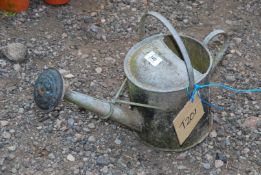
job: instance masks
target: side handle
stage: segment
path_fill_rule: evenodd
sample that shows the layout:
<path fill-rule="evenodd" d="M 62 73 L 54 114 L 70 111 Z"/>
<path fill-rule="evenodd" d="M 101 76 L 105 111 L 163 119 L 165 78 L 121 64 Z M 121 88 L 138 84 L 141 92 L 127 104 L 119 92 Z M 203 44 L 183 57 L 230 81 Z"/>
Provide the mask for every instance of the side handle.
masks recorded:
<path fill-rule="evenodd" d="M 214 54 L 213 59 L 213 64 L 212 68 L 213 70 L 220 61 L 221 61 L 224 55 L 228 48 L 229 44 L 228 39 L 228 35 L 222 30 L 215 30 L 213 31 L 206 36 L 203 41 L 203 45 L 207 48 L 208 48 L 208 46 L 214 38 L 218 37 L 219 35 L 223 35 L 224 37 L 224 42 L 221 48 L 218 52 Z"/>

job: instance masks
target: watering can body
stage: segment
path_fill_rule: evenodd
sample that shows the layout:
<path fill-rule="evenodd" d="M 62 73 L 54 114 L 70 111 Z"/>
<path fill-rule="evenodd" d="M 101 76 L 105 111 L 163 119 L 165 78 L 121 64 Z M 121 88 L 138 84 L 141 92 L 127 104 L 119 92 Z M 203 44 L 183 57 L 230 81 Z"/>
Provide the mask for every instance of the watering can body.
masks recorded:
<path fill-rule="evenodd" d="M 184 143 L 180 144 L 177 135 L 173 126 L 173 121 L 184 106 L 189 100 L 194 88 L 194 84 L 208 84 L 210 75 L 217 64 L 221 59 L 228 47 L 227 36 L 222 30 L 216 30 L 212 32 L 201 42 L 188 36 L 179 35 L 166 18 L 155 12 L 147 12 L 141 19 L 139 31 L 141 38 L 144 34 L 144 28 L 145 20 L 148 16 L 152 16 L 158 19 L 169 30 L 170 34 L 157 34 L 146 38 L 135 44 L 128 52 L 124 61 L 124 71 L 126 75 L 126 79 L 113 99 L 109 102 L 96 99 L 92 97 L 75 92 L 65 88 L 62 76 L 56 71 L 52 69 L 41 74 L 38 78 L 35 84 L 34 98 L 37 105 L 41 108 L 49 111 L 53 109 L 63 97 L 66 100 L 101 115 L 103 119 L 111 119 L 120 123 L 136 131 L 140 138 L 147 144 L 162 150 L 177 151 L 183 151 L 196 145 L 202 141 L 208 134 L 212 126 L 213 121 L 209 113 L 209 106 L 203 105 L 205 113 Z M 224 43 L 218 53 L 213 58 L 208 49 L 207 46 L 213 39 L 222 34 L 224 38 Z M 119 100 L 120 95 L 126 85 L 127 87 L 130 101 Z M 200 90 L 200 97 L 209 100 L 210 92 L 208 88 Z M 116 103 L 124 103 L 130 105 L 131 109 L 122 107 Z"/>
<path fill-rule="evenodd" d="M 147 16 L 153 16 L 163 23 L 169 30 L 171 34 L 159 34 L 148 37 L 142 40 L 136 44 L 130 49 L 125 58 L 124 67 L 125 73 L 128 79 L 128 89 L 130 100 L 134 102 L 158 107 L 161 109 L 149 108 L 145 108 L 141 106 L 135 106 L 144 119 L 144 124 L 141 132 L 138 133 L 141 139 L 148 144 L 161 149 L 166 150 L 183 151 L 201 142 L 208 134 L 212 126 L 213 121 L 209 113 L 209 107 L 204 104 L 204 109 L 205 113 L 190 135 L 181 146 L 172 123 L 178 114 L 189 100 L 189 95 L 193 90 L 193 85 L 197 83 L 204 84 L 208 83 L 211 72 L 222 57 L 228 45 L 226 41 L 219 55 L 213 59 L 207 48 L 208 43 L 217 35 L 222 34 L 227 38 L 224 32 L 220 30 L 215 31 L 209 34 L 202 43 L 188 36 L 179 36 L 175 30 L 166 19 L 157 13 L 150 12 L 142 17 L 140 24 L 140 36 L 143 36 L 144 23 Z M 210 94 L 209 89 L 205 89 L 200 92 L 200 97 L 209 100 Z M 149 60 L 143 59 L 150 55 L 154 60 Z"/>

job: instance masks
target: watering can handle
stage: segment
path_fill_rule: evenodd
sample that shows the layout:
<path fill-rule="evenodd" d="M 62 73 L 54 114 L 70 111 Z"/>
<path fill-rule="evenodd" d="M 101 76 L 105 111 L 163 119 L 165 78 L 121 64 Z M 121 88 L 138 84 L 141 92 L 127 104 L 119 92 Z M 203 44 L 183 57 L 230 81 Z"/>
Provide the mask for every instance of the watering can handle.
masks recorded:
<path fill-rule="evenodd" d="M 165 17 L 160 14 L 156 12 L 147 12 L 147 13 L 143 15 L 140 21 L 138 30 L 140 39 L 144 36 L 145 32 L 145 20 L 147 16 L 152 16 L 156 18 L 160 21 L 161 21 L 163 25 L 167 28 L 173 37 L 173 38 L 176 42 L 181 53 L 184 59 L 187 71 L 189 80 L 189 93 L 191 93 L 193 91 L 194 87 L 194 74 L 192 65 L 187 51 L 182 40 L 181 39 L 179 35 L 175 29 L 172 25 Z"/>
<path fill-rule="evenodd" d="M 213 39 L 220 35 L 223 35 L 224 37 L 224 42 L 221 48 L 215 55 L 213 58 L 213 64 L 212 69 L 216 67 L 216 66 L 223 57 L 228 48 L 229 44 L 228 40 L 228 36 L 223 30 L 217 29 L 219 30 L 215 30 L 211 32 L 205 37 L 203 41 L 203 45 L 207 48 L 208 48 L 208 46 Z"/>

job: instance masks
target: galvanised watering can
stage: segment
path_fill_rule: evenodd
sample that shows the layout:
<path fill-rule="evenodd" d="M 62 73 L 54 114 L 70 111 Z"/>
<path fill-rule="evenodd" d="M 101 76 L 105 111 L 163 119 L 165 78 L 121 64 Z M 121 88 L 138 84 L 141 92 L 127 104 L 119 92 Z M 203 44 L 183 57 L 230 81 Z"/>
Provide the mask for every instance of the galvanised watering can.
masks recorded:
<path fill-rule="evenodd" d="M 50 68 L 43 71 L 39 76 L 35 83 L 34 92 L 34 98 L 35 102 L 39 108 L 46 111 L 50 111 L 56 107 L 63 98 L 67 101 L 75 104 L 93 112 L 98 113 L 101 118 L 108 119 L 118 122 L 136 131 L 139 136 L 146 144 L 151 145 L 162 150 L 178 151 L 182 151 L 192 147 L 204 140 L 208 134 L 212 126 L 213 121 L 210 115 L 208 106 L 204 106 L 205 113 L 184 143 L 180 145 L 174 128 L 172 123 L 179 112 L 184 106 L 189 99 L 188 94 L 192 93 L 194 84 L 199 83 L 205 84 L 209 82 L 209 78 L 212 71 L 223 56 L 228 47 L 228 40 L 227 36 L 223 30 L 216 30 L 212 32 L 201 42 L 187 36 L 179 35 L 169 21 L 157 12 L 147 12 L 141 19 L 139 26 L 139 32 L 141 39 L 144 34 L 145 19 L 149 16 L 155 17 L 169 30 L 170 34 L 158 34 L 145 38 L 133 46 L 128 52 L 125 58 L 124 67 L 126 78 L 114 98 L 110 101 L 100 100 L 71 90 L 67 87 L 65 87 L 62 75 L 55 68 Z M 220 51 L 213 58 L 207 47 L 210 41 L 222 35 L 224 41 Z M 125 87 L 127 87 L 130 101 L 119 100 L 119 98 Z M 204 89 L 199 93 L 202 98 L 208 99 L 210 94 L 209 89 Z"/>

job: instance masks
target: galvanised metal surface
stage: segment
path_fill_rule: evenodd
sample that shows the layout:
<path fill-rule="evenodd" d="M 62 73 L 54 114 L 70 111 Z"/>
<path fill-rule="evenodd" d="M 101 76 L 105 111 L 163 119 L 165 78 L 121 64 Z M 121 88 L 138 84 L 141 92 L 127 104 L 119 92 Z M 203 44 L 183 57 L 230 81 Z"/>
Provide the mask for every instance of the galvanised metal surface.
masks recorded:
<path fill-rule="evenodd" d="M 125 81 L 112 101 L 104 101 L 67 89 L 64 98 L 68 101 L 78 105 L 88 110 L 98 113 L 102 119 L 111 119 L 129 127 L 137 132 L 141 139 L 148 144 L 163 150 L 182 151 L 192 147 L 204 140 L 212 126 L 213 121 L 210 115 L 208 106 L 204 105 L 204 109 L 205 113 L 186 141 L 180 146 L 172 122 L 189 99 L 189 94 L 193 89 L 194 83 L 200 83 L 204 84 L 208 83 L 210 74 L 217 64 L 222 58 L 228 46 L 227 37 L 223 30 L 217 30 L 212 32 L 206 37 L 202 43 L 188 36 L 179 36 L 175 30 L 165 18 L 156 12 L 150 12 L 142 17 L 140 28 L 144 27 L 144 19 L 149 15 L 154 16 L 167 26 L 170 31 L 171 35 L 158 34 L 147 38 L 134 45 L 130 50 L 126 56 L 124 64 L 124 70 L 128 80 L 127 80 L 130 102 L 117 100 L 124 86 Z M 38 78 L 35 83 L 34 98 L 36 103 L 41 109 L 49 111 L 53 109 L 61 100 L 63 96 L 64 88 L 63 78 L 57 70 L 53 69 L 47 69 Z M 206 46 L 218 35 L 224 35 L 224 45 L 213 59 Z M 210 89 L 206 88 L 201 90 L 200 97 L 209 100 Z M 131 105 L 131 109 L 116 105 L 116 103 L 123 103 Z M 146 55 L 153 51 L 152 56 L 146 59 Z"/>
<path fill-rule="evenodd" d="M 179 144 L 175 130 L 172 124 L 173 120 L 189 99 L 187 90 L 188 84 L 188 78 L 185 84 L 183 81 L 176 82 L 172 80 L 173 83 L 166 82 L 164 86 L 160 85 L 155 89 L 148 86 L 142 82 L 137 84 L 137 79 L 133 80 L 131 76 L 131 79 L 126 71 L 128 79 L 128 88 L 130 99 L 130 101 L 157 106 L 165 110 L 150 109 L 148 108 L 136 107 L 144 119 L 144 126 L 141 132 L 138 134 L 142 140 L 153 146 L 166 150 L 170 150 L 181 151 L 193 146 L 203 140 L 207 135 L 211 127 L 212 119 L 208 115 L 208 107 L 204 105 L 205 114 L 199 122 L 189 137 L 181 147 Z M 183 36 L 181 37 L 188 51 L 193 67 L 198 71 L 200 76 L 196 77 L 197 83 L 208 83 L 208 74 L 211 69 L 212 58 L 207 49 L 199 42 L 189 37 Z M 144 40 L 134 46 L 134 50 L 130 50 L 127 56 L 137 56 L 136 54 L 132 54 L 137 47 L 145 45 L 141 42 L 148 42 L 150 43 L 160 37 L 164 40 L 166 44 L 170 47 L 173 52 L 180 56 L 176 48 L 170 35 L 155 35 Z M 209 95 L 209 91 L 205 88 L 200 94 L 202 98 L 208 99 Z M 162 74 L 162 77 L 166 76 L 175 78 L 176 76 Z M 164 70 L 161 71 L 165 74 Z"/>
<path fill-rule="evenodd" d="M 138 133 L 141 139 L 148 144 L 163 150 L 183 151 L 203 141 L 212 127 L 212 119 L 209 115 L 209 107 L 204 105 L 204 109 L 205 113 L 186 141 L 180 145 L 174 128 L 172 124 L 176 116 L 181 110 L 189 99 L 189 93 L 195 83 L 209 83 L 209 72 L 214 68 L 211 54 L 206 47 L 211 40 L 219 34 L 225 34 L 220 30 L 209 34 L 204 41 L 204 44 L 188 36 L 178 36 L 173 27 L 167 22 L 167 27 L 170 31 L 171 35 L 157 34 L 144 39 L 132 47 L 126 55 L 124 65 L 124 70 L 128 80 L 128 88 L 130 101 L 156 106 L 165 109 L 163 110 L 152 109 L 135 106 L 132 107 L 138 110 L 144 119 L 144 123 L 142 131 Z M 156 67 L 143 58 L 152 51 L 158 56 L 163 60 Z M 189 60 L 183 59 L 184 55 L 181 51 L 185 52 L 176 41 L 177 37 L 183 43 Z M 215 65 L 220 61 L 227 48 L 227 39 L 225 36 L 225 46 L 221 50 L 220 59 L 215 59 Z M 165 24 L 167 20 L 156 12 L 148 13 L 155 17 Z M 209 89 L 205 89 L 201 91 L 200 96 L 208 101 L 209 95 Z M 142 18 L 141 26 L 144 27 L 144 19 L 148 14 Z M 191 79 L 195 81 L 191 86 Z M 193 79 L 188 77 L 193 75 Z"/>

